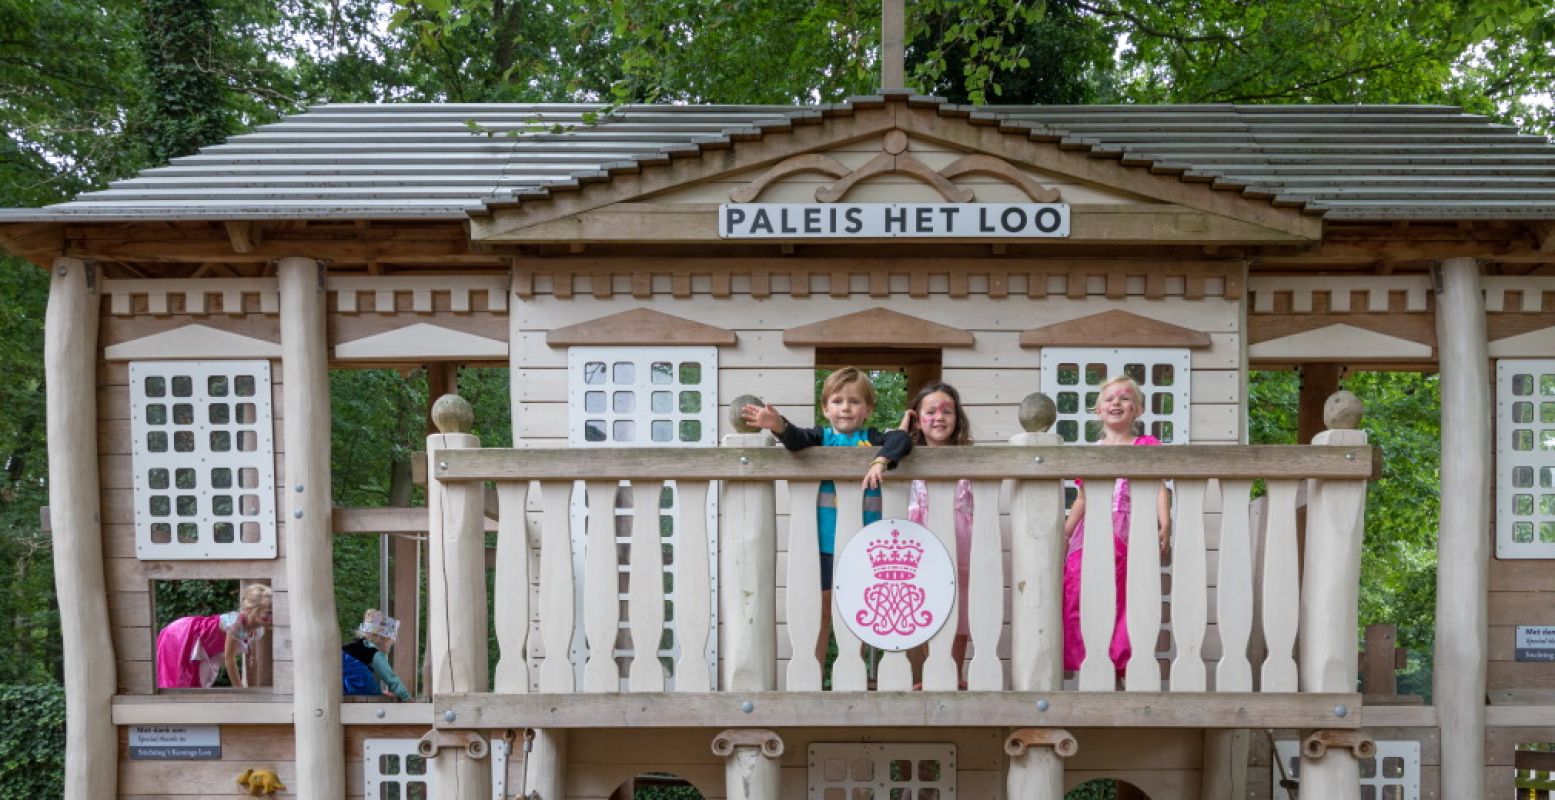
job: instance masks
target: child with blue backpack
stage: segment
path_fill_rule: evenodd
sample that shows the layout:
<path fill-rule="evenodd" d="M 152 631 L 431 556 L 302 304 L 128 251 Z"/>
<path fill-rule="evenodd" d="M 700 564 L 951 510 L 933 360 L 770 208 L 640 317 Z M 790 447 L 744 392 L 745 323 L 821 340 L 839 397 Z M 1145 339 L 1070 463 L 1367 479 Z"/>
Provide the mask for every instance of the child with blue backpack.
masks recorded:
<path fill-rule="evenodd" d="M 365 612 L 363 621 L 356 630 L 357 638 L 343 646 L 342 661 L 343 693 L 347 695 L 366 696 L 391 695 L 401 701 L 407 701 L 412 697 L 389 663 L 387 655 L 397 636 L 399 621 L 376 609 L 370 609 Z"/>

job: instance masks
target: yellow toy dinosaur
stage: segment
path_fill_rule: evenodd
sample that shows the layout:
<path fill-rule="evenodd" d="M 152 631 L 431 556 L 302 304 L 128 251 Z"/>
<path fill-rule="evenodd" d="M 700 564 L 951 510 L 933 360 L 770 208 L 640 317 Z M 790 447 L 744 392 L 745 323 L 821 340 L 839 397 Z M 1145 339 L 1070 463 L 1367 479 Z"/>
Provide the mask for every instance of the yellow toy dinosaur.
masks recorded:
<path fill-rule="evenodd" d="M 273 796 L 276 792 L 286 789 L 279 779 L 275 771 L 270 769 L 251 769 L 245 770 L 237 779 L 237 783 L 245 788 L 251 796 Z"/>

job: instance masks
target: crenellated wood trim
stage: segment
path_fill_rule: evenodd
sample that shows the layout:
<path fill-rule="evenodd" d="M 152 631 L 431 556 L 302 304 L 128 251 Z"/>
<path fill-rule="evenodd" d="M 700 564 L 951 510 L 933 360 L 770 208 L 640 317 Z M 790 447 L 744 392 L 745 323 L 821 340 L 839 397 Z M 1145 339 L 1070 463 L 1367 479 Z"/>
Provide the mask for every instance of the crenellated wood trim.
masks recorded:
<path fill-rule="evenodd" d="M 332 312 L 344 314 L 392 314 L 407 311 L 417 314 L 428 314 L 444 310 L 459 314 L 481 311 L 506 311 L 507 305 L 508 279 L 504 276 L 453 275 L 449 276 L 385 276 L 377 277 L 333 276 L 326 279 L 326 288 L 334 297 Z M 406 295 L 411 301 L 407 309 L 401 301 Z"/>
<path fill-rule="evenodd" d="M 114 316 L 187 314 L 193 316 L 219 314 L 238 315 L 255 312 L 272 317 L 279 312 L 278 284 L 274 278 L 211 278 L 194 281 L 176 279 L 123 280 L 102 280 L 100 292 L 109 298 L 109 312 Z"/>
<path fill-rule="evenodd" d="M 1115 309 L 1080 318 L 1024 331 L 1020 337 L 1020 345 L 1025 348 L 1077 346 L 1094 347 L 1182 347 L 1193 349 L 1210 347 L 1212 342 L 1209 334 L 1120 310 Z"/>
<path fill-rule="evenodd" d="M 1282 314 L 1308 314 L 1423 313 L 1430 310 L 1431 282 L 1427 275 L 1403 276 L 1253 276 L 1248 281 L 1248 288 L 1253 300 L 1249 315 Z M 1395 296 L 1402 296 L 1402 303 L 1395 302 Z"/>
<path fill-rule="evenodd" d="M 737 335 L 730 330 L 697 322 L 650 309 L 639 308 L 552 330 L 547 335 L 547 344 L 553 347 L 604 345 L 702 345 L 731 346 L 737 344 Z"/>
<path fill-rule="evenodd" d="M 976 339 L 970 332 L 882 308 L 875 308 L 785 330 L 783 336 L 784 344 L 790 347 L 875 347 L 886 348 L 971 347 Z"/>

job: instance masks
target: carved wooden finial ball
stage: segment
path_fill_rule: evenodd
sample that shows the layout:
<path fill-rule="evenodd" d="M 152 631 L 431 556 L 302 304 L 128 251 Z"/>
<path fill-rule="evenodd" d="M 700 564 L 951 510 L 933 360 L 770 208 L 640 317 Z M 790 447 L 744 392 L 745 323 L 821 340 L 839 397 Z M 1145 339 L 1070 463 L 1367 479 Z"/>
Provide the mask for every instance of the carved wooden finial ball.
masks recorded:
<path fill-rule="evenodd" d="M 753 395 L 745 394 L 737 397 L 732 401 L 729 410 L 729 420 L 732 428 L 735 432 L 744 434 L 757 432 L 759 429 L 747 424 L 742 415 L 743 408 L 747 405 L 755 405 L 760 406 L 764 405 L 762 399 Z"/>
<path fill-rule="evenodd" d="M 898 155 L 904 152 L 908 149 L 908 139 L 906 133 L 898 129 L 894 129 L 885 134 L 882 145 L 882 149 L 887 153 L 894 155 Z"/>
<path fill-rule="evenodd" d="M 472 406 L 463 398 L 454 394 L 445 394 L 435 401 L 431 414 L 433 422 L 441 433 L 468 433 L 473 425 L 474 414 Z"/>
<path fill-rule="evenodd" d="M 1028 432 L 1045 432 L 1049 430 L 1056 419 L 1057 413 L 1055 403 L 1047 394 L 1036 392 L 1027 395 L 1022 401 L 1018 413 L 1018 419 L 1023 429 Z"/>
<path fill-rule="evenodd" d="M 1324 407 L 1324 421 L 1327 429 L 1357 429 L 1364 412 L 1364 405 L 1356 395 L 1346 390 L 1340 390 L 1331 395 L 1326 401 Z"/>

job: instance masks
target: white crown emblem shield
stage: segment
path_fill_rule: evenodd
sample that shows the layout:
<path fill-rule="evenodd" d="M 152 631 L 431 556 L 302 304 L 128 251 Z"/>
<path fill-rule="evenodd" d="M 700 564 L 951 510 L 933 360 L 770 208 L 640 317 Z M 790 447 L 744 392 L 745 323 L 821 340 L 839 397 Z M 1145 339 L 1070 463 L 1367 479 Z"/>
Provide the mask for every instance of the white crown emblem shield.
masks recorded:
<path fill-rule="evenodd" d="M 935 634 L 950 616 L 956 593 L 955 568 L 948 549 L 932 532 L 917 523 L 901 519 L 882 519 L 866 526 L 851 537 L 835 562 L 833 599 L 849 629 L 868 645 L 889 651 L 905 650 L 925 642 Z"/>

